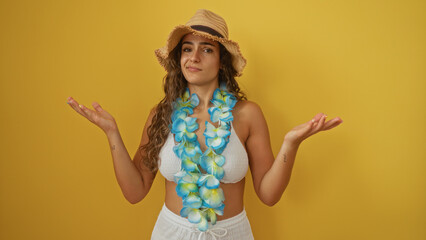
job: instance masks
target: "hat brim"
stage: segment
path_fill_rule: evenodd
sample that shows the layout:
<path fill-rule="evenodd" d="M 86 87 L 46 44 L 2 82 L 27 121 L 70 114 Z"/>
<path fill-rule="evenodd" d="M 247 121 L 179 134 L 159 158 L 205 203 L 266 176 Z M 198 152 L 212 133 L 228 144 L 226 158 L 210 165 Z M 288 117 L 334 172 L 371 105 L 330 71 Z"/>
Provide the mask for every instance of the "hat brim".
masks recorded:
<path fill-rule="evenodd" d="M 193 33 L 194 35 L 198 35 L 221 43 L 230 53 L 232 56 L 232 63 L 234 67 L 237 72 L 237 76 L 241 76 L 244 68 L 246 64 L 246 60 L 243 56 L 240 50 L 238 43 L 231 40 L 214 36 L 208 33 L 203 32 L 192 29 L 190 26 L 184 25 L 178 25 L 173 29 L 169 35 L 167 42 L 165 46 L 156 50 L 155 51 L 156 56 L 160 64 L 166 69 L 166 60 L 169 54 L 177 45 L 183 36 L 189 33 Z"/>

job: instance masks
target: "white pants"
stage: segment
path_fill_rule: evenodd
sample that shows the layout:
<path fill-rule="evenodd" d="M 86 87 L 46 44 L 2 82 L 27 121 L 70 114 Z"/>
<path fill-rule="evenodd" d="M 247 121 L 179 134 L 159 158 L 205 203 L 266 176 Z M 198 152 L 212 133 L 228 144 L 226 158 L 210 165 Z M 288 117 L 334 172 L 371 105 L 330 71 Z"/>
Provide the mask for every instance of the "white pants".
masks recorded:
<path fill-rule="evenodd" d="M 151 236 L 151 240 L 254 240 L 249 221 L 244 208 L 242 212 L 235 216 L 221 221 L 217 221 L 215 225 L 209 224 L 209 228 L 206 232 L 198 231 L 196 224 L 189 223 L 188 219 L 177 215 L 167 208 L 165 204 L 164 204 L 158 217 Z"/>

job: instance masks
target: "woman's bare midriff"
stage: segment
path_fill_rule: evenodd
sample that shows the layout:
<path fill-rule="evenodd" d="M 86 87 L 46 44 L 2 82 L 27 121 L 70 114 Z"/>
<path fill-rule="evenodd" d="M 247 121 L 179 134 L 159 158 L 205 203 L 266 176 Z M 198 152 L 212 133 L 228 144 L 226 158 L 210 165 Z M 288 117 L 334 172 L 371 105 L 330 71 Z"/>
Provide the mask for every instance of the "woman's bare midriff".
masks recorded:
<path fill-rule="evenodd" d="M 220 186 L 224 192 L 225 198 L 224 204 L 225 204 L 224 212 L 223 216 L 217 215 L 217 220 L 223 220 L 237 215 L 243 211 L 244 207 L 243 199 L 244 193 L 245 181 L 245 177 L 242 180 L 236 183 L 221 183 Z M 166 194 L 165 197 L 165 203 L 168 209 L 180 216 L 180 212 L 183 206 L 182 203 L 182 198 L 178 196 L 175 189 L 176 187 L 176 183 L 169 181 L 165 179 Z"/>

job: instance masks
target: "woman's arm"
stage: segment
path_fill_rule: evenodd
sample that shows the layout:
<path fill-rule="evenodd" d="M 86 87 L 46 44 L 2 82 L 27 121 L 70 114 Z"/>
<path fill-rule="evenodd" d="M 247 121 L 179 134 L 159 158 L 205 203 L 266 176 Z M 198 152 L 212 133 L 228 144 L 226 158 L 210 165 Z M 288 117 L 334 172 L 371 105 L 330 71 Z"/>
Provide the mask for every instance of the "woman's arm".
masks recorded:
<path fill-rule="evenodd" d="M 135 204 L 143 200 L 150 190 L 156 174 L 150 171 L 141 164 L 142 158 L 139 150 L 137 150 L 132 162 L 117 127 L 117 130 L 107 133 L 107 135 L 113 161 L 115 176 L 124 196 L 130 203 Z M 146 125 L 145 125 L 140 146 L 145 142 L 146 129 Z"/>
<path fill-rule="evenodd" d="M 126 148 L 125 147 L 120 134 L 114 117 L 107 111 L 101 107 L 99 103 L 95 102 L 92 103 L 94 110 L 90 109 L 83 105 L 78 103 L 74 98 L 68 97 L 67 102 L 71 108 L 97 126 L 107 135 L 113 159 L 114 170 L 117 180 L 126 199 L 133 204 L 142 200 L 146 195 L 150 189 L 156 173 L 151 173 L 147 168 L 139 166 L 142 158 L 139 151 L 137 151 L 133 161 L 131 160 Z M 141 145 L 148 142 L 147 128 L 151 123 L 154 112 L 154 108 L 150 113 L 144 128 L 142 136 Z"/>
<path fill-rule="evenodd" d="M 149 141 L 147 130 L 150 125 L 155 112 L 152 109 L 145 124 L 142 134 L 141 141 L 132 162 L 129 155 L 118 131 L 113 131 L 107 134 L 113 160 L 115 175 L 120 186 L 124 196 L 130 203 L 135 204 L 143 200 L 146 196 L 151 188 L 152 184 L 153 183 L 157 172 L 151 172 L 142 162 L 142 154 L 139 148 L 147 143 Z"/>
<path fill-rule="evenodd" d="M 259 193 L 262 197 L 263 201 L 266 205 L 271 206 L 275 205 L 280 199 L 288 184 L 289 183 L 293 167 L 296 155 L 299 145 L 287 143 L 284 141 L 279 152 L 270 169 L 265 174 L 263 177 L 259 187 L 260 188 Z"/>
<path fill-rule="evenodd" d="M 290 180 L 291 174 L 298 148 L 303 140 L 319 131 L 330 129 L 338 125 L 342 122 L 340 118 L 335 118 L 325 123 L 326 114 L 318 114 L 311 120 L 294 128 L 285 135 L 284 141 L 278 154 L 275 160 L 272 152 L 269 133 L 266 121 L 259 106 L 252 102 L 247 102 L 244 115 L 250 119 L 249 128 L 249 136 L 247 140 L 246 145 L 249 157 L 250 165 L 255 191 L 262 202 L 269 206 L 275 205 L 280 199 Z"/>
<path fill-rule="evenodd" d="M 109 144 L 112 156 L 115 175 L 118 183 L 124 196 L 130 203 L 134 204 L 140 201 L 143 197 L 143 179 L 140 173 L 132 161 L 119 133 L 118 129 L 115 131 L 107 134 Z"/>
<path fill-rule="evenodd" d="M 140 144 L 133 158 L 133 162 L 136 167 L 140 173 L 142 177 L 143 183 L 143 187 L 141 199 L 139 201 L 143 200 L 146 195 L 147 195 L 151 188 L 157 173 L 157 171 L 153 172 L 150 171 L 142 162 L 142 156 L 146 153 L 143 151 L 139 151 L 140 147 L 148 143 L 149 139 L 147 131 L 152 122 L 153 117 L 156 113 L 156 108 L 154 107 L 150 112 L 150 113 L 145 124 L 142 135 Z"/>
<path fill-rule="evenodd" d="M 132 162 L 131 159 L 122 140 L 121 136 L 117 128 L 116 130 L 107 133 L 107 135 L 111 151 L 116 178 L 124 196 L 130 203 L 134 204 L 140 202 L 148 193 L 155 178 L 156 172 L 154 174 L 142 164 L 140 164 L 142 160 L 142 156 L 138 148 Z M 151 122 L 151 121 L 155 111 L 151 111 L 143 131 L 141 142 L 139 147 L 148 142 L 147 129 Z"/>

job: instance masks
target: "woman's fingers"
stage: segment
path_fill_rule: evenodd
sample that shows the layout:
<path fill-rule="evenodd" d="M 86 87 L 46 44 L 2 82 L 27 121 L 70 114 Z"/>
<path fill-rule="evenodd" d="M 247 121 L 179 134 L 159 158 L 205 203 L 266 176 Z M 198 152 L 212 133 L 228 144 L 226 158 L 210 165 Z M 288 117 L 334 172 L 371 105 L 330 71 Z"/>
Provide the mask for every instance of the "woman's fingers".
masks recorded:
<path fill-rule="evenodd" d="M 322 113 L 320 113 L 316 115 L 313 119 L 313 122 L 314 120 L 312 127 L 313 125 L 313 130 L 318 130 L 320 127 L 322 123 L 323 125 L 325 118 L 326 115 Z"/>
<path fill-rule="evenodd" d="M 325 125 L 323 130 L 328 130 L 333 128 L 337 126 L 343 122 L 340 118 L 335 118 L 333 119 L 328 121 Z"/>
<path fill-rule="evenodd" d="M 318 122 L 318 123 L 315 128 L 317 130 L 315 131 L 319 131 L 323 129 L 322 128 L 324 125 L 325 120 L 327 117 L 327 115 L 323 114 Z"/>
<path fill-rule="evenodd" d="M 315 121 L 313 122 L 318 122 L 324 114 L 325 113 L 319 113 L 315 115 L 313 119 Z"/>
<path fill-rule="evenodd" d="M 323 113 L 319 113 L 312 119 L 310 121 L 303 124 L 293 129 L 294 130 L 298 130 L 303 127 L 303 131 L 298 131 L 299 133 L 298 134 L 302 140 L 302 141 L 307 138 L 315 134 L 320 131 L 327 130 L 331 129 L 337 126 L 344 121 L 337 117 L 333 119 L 326 122 L 327 115 Z"/>
<path fill-rule="evenodd" d="M 328 130 L 333 128 L 337 126 L 341 123 L 344 122 L 339 118 L 334 118 L 326 122 L 325 121 L 325 120 L 327 116 L 325 115 L 319 119 L 318 123 L 314 123 L 313 125 L 314 125 L 312 130 L 316 133 L 318 131 Z"/>
<path fill-rule="evenodd" d="M 327 116 L 327 115 L 323 113 L 318 113 L 313 119 L 311 124 L 310 122 L 310 126 L 311 130 L 308 134 L 308 136 L 310 136 L 318 132 L 319 131 L 323 130 L 323 129 L 325 125 L 325 120 Z"/>
<path fill-rule="evenodd" d="M 79 106 L 85 114 L 88 120 L 94 123 L 95 121 L 94 122 L 95 118 L 94 120 L 95 116 L 95 111 L 92 110 L 88 108 L 83 105 L 79 105 Z"/>
<path fill-rule="evenodd" d="M 79 106 L 78 102 L 73 99 L 70 97 L 69 96 L 68 101 L 69 105 L 77 112 L 84 117 L 88 118 L 87 117 L 86 114 Z"/>
<path fill-rule="evenodd" d="M 99 103 L 95 102 L 93 102 L 92 105 L 97 112 L 102 112 L 103 110 Z"/>
<path fill-rule="evenodd" d="M 68 102 L 71 107 L 80 114 L 99 127 L 105 132 L 117 129 L 117 125 L 113 116 L 101 107 L 99 103 L 95 102 L 92 103 L 94 110 L 91 109 L 79 103 L 70 97 L 69 99 L 68 97 Z"/>
<path fill-rule="evenodd" d="M 89 121 L 94 122 L 93 116 L 94 112 L 93 110 L 87 108 L 83 105 L 80 104 L 76 101 L 70 97 L 69 96 L 68 101 L 69 105 L 76 111 L 81 115 L 89 120 Z"/>

